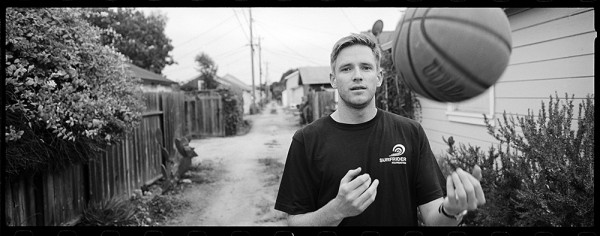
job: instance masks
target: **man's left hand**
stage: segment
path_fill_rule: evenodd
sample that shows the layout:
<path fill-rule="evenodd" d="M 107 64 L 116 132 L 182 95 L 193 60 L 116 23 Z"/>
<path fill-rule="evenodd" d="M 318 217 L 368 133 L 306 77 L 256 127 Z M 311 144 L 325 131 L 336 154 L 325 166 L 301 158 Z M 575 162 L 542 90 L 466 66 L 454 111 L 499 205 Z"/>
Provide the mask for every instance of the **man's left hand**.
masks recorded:
<path fill-rule="evenodd" d="M 484 194 L 480 182 L 482 176 L 480 167 L 476 165 L 473 169 L 473 175 L 470 174 L 459 168 L 449 176 L 447 178 L 447 196 L 444 198 L 443 205 L 445 212 L 452 215 L 456 215 L 466 210 L 471 211 L 486 203 Z"/>

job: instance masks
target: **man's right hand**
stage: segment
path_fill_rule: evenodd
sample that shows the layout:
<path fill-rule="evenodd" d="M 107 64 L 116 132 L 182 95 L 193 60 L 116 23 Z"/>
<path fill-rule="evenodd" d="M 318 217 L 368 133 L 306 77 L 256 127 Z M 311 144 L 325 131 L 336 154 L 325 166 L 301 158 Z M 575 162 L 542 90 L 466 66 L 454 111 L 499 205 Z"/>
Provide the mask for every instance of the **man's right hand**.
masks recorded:
<path fill-rule="evenodd" d="M 334 209 L 336 209 L 342 218 L 344 218 L 358 215 L 364 211 L 375 199 L 377 192 L 377 187 L 379 182 L 376 178 L 373 182 L 368 174 L 364 174 L 354 178 L 356 176 L 361 172 L 361 168 L 359 166 L 357 169 L 349 170 L 345 176 L 341 180 L 339 190 L 337 196 L 333 201 L 335 202 Z"/>

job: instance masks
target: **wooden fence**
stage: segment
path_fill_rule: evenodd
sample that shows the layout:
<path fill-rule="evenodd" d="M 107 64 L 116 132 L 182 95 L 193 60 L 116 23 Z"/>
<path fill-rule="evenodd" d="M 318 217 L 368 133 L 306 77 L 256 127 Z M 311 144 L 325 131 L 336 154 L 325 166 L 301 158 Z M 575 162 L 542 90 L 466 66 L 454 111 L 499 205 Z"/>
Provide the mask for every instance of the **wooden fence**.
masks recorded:
<path fill-rule="evenodd" d="M 185 136 L 200 137 L 221 136 L 225 136 L 225 126 L 223 110 L 223 105 L 221 97 L 218 93 L 210 91 L 206 91 L 202 92 L 198 92 L 186 94 L 184 109 L 185 117 L 184 126 Z"/>
<path fill-rule="evenodd" d="M 191 134 L 202 136 L 224 136 L 222 108 L 219 94 L 209 93 L 202 93 L 191 95 L 185 95 L 181 92 L 171 93 L 148 93 L 143 95 L 147 108 L 143 115 L 140 126 L 136 128 L 121 141 L 105 149 L 100 158 L 84 164 L 75 164 L 59 171 L 49 171 L 31 176 L 24 176 L 16 181 L 10 182 L 5 181 L 4 190 L 7 225 L 20 226 L 47 226 L 71 224 L 78 220 L 87 202 L 106 200 L 112 197 L 126 197 L 131 195 L 135 189 L 139 189 L 142 185 L 151 183 L 162 177 L 162 166 L 166 161 L 161 154 L 161 146 L 166 149 L 172 162 L 176 162 L 179 157 L 174 146 L 175 138 Z M 194 118 L 185 122 L 188 117 Z"/>
<path fill-rule="evenodd" d="M 335 92 L 331 91 L 310 91 L 307 95 L 311 107 L 312 113 L 312 119 L 308 121 L 309 123 L 323 116 L 328 115 L 333 111 L 335 104 Z"/>

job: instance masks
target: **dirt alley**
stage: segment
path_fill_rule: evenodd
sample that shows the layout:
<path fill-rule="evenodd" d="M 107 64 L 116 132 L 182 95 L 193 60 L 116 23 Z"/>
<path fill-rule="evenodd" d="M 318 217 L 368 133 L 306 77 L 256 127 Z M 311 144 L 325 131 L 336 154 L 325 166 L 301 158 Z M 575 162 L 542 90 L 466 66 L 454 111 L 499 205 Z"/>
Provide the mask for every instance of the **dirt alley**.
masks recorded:
<path fill-rule="evenodd" d="M 192 159 L 192 168 L 187 175 L 192 181 L 179 196 L 183 200 L 187 201 L 191 204 L 176 215 L 179 215 L 164 224 L 170 226 L 286 226 L 282 213 L 273 209 L 281 174 L 291 139 L 295 131 L 300 128 L 298 117 L 274 103 L 269 103 L 261 114 L 245 115 L 245 119 L 250 120 L 252 127 L 248 133 L 240 136 L 199 139 L 192 140 L 190 144 L 199 156 Z"/>

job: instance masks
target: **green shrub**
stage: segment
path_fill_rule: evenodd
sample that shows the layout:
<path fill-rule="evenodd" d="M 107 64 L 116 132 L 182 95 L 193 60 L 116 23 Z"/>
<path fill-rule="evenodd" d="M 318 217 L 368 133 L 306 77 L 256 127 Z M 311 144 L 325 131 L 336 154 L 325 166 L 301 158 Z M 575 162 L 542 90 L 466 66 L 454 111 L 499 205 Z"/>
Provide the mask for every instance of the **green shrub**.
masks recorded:
<path fill-rule="evenodd" d="M 523 117 L 508 117 L 504 112 L 502 121 L 498 118 L 496 127 L 492 126 L 486 117 L 487 131 L 500 142 L 498 150 L 492 146 L 486 154 L 477 147 L 461 145 L 456 150 L 452 137 L 444 141 L 449 145 L 448 154 L 441 161 L 441 167 L 447 173 L 455 166 L 468 170 L 475 164 L 481 165 L 483 175 L 482 186 L 488 203 L 464 219 L 468 225 L 503 226 L 547 226 L 570 227 L 588 227 L 594 225 L 594 110 L 593 95 L 588 97 L 580 104 L 577 118 L 573 120 L 573 97 L 565 96 L 565 101 L 561 104 L 557 94 L 554 100 L 551 96 L 547 109 L 543 102 L 537 118 L 531 110 Z M 572 129 L 572 120 L 577 122 L 577 129 Z"/>
<path fill-rule="evenodd" d="M 6 38 L 5 47 L 6 55 L 5 86 L 6 136 L 4 141 L 7 145 L 7 165 L 6 172 L 10 175 L 16 175 L 25 170 L 33 170 L 59 166 L 93 157 L 103 146 L 122 138 L 127 131 L 138 125 L 143 105 L 137 79 L 132 77 L 126 67 L 126 58 L 111 47 L 100 44 L 101 30 L 88 24 L 81 16 L 87 11 L 71 8 L 6 8 Z"/>
<path fill-rule="evenodd" d="M 117 198 L 110 198 L 110 199 L 95 203 L 91 203 L 84 209 L 80 220 L 78 221 L 77 226 L 136 226 L 137 222 L 135 217 L 138 211 L 130 201 Z"/>
<path fill-rule="evenodd" d="M 415 120 L 421 120 L 421 107 L 420 103 L 412 89 L 411 89 L 402 81 L 393 64 L 392 55 L 389 51 L 382 51 L 381 58 L 381 68 L 383 71 L 383 84 L 377 89 L 375 97 L 377 107 L 402 116 Z"/>
<path fill-rule="evenodd" d="M 223 104 L 223 108 L 225 124 L 225 135 L 230 136 L 238 134 L 244 127 L 243 114 L 243 102 L 242 91 L 237 91 L 228 87 L 220 86 L 217 88 L 217 92 L 221 95 Z"/>

